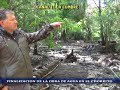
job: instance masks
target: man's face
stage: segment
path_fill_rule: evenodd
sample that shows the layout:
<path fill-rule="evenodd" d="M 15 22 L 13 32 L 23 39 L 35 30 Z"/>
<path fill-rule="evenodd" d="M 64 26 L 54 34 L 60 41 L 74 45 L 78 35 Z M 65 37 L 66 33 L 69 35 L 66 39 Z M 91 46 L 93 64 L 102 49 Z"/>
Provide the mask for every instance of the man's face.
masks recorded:
<path fill-rule="evenodd" d="M 6 17 L 6 19 L 2 21 L 2 25 L 1 25 L 7 32 L 11 33 L 17 29 L 17 21 L 14 14 L 11 14 L 10 13 L 6 14 L 7 19 Z"/>

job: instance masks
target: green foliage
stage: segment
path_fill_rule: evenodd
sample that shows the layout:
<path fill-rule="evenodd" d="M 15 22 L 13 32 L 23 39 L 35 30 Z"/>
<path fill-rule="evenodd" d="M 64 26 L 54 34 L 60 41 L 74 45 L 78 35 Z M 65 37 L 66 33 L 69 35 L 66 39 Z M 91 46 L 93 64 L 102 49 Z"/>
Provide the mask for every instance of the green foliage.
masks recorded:
<path fill-rule="evenodd" d="M 9 4 L 7 3 L 9 3 L 8 0 L 3 0 L 5 1 L 1 0 L 0 1 L 0 8 L 7 8 L 5 9 L 9 8 Z"/>
<path fill-rule="evenodd" d="M 117 51 L 120 55 L 120 43 L 117 43 L 116 48 Z"/>
<path fill-rule="evenodd" d="M 84 33 L 80 31 L 73 31 L 69 33 L 69 39 L 78 40 L 84 40 Z M 70 37 L 71 36 L 73 37 Z"/>
<path fill-rule="evenodd" d="M 46 45 L 50 48 L 51 48 L 55 47 L 55 43 L 53 41 L 53 34 L 52 34 L 46 39 L 45 40 L 46 43 L 47 41 Z"/>

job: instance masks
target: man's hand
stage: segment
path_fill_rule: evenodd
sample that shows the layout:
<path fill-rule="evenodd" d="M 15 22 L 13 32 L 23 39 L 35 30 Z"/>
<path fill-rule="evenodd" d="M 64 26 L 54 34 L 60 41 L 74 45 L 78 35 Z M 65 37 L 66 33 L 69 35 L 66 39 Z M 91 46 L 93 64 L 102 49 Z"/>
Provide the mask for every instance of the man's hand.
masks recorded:
<path fill-rule="evenodd" d="M 54 28 L 60 28 L 62 24 L 62 22 L 56 22 L 49 24 Z"/>
<path fill-rule="evenodd" d="M 4 90 L 8 90 L 8 86 L 5 86 L 1 89 Z"/>

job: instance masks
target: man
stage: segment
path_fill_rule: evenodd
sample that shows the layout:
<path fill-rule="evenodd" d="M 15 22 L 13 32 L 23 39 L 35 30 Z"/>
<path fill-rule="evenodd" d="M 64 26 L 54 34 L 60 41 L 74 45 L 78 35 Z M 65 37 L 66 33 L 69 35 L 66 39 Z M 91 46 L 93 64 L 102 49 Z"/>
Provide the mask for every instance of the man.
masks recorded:
<path fill-rule="evenodd" d="M 24 31 L 20 30 L 18 30 L 17 25 L 18 22 L 17 21 L 13 11 L 9 10 L 0 10 L 0 77 L 3 78 L 32 78 L 33 74 L 32 73 L 32 67 L 30 62 L 29 51 L 29 47 L 28 45 L 35 42 L 36 41 L 46 38 L 49 34 L 52 29 L 61 27 L 61 22 L 55 22 L 48 25 L 43 26 L 39 31 L 32 33 L 24 33 Z M 1 90 L 30 90 L 29 84 L 23 84 L 21 85 L 0 85 Z"/>

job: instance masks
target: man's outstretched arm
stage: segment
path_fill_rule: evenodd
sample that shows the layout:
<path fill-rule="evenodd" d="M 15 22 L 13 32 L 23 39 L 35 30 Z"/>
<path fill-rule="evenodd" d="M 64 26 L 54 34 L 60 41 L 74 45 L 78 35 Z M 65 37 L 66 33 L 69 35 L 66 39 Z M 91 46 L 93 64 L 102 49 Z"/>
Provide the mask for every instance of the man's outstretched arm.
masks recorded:
<path fill-rule="evenodd" d="M 41 40 L 47 37 L 50 33 L 50 31 L 56 28 L 62 27 L 61 26 L 62 22 L 53 22 L 55 23 L 47 24 L 43 26 L 42 27 L 39 31 L 31 33 L 26 33 L 26 37 L 29 44 L 33 43 L 39 40 Z"/>

